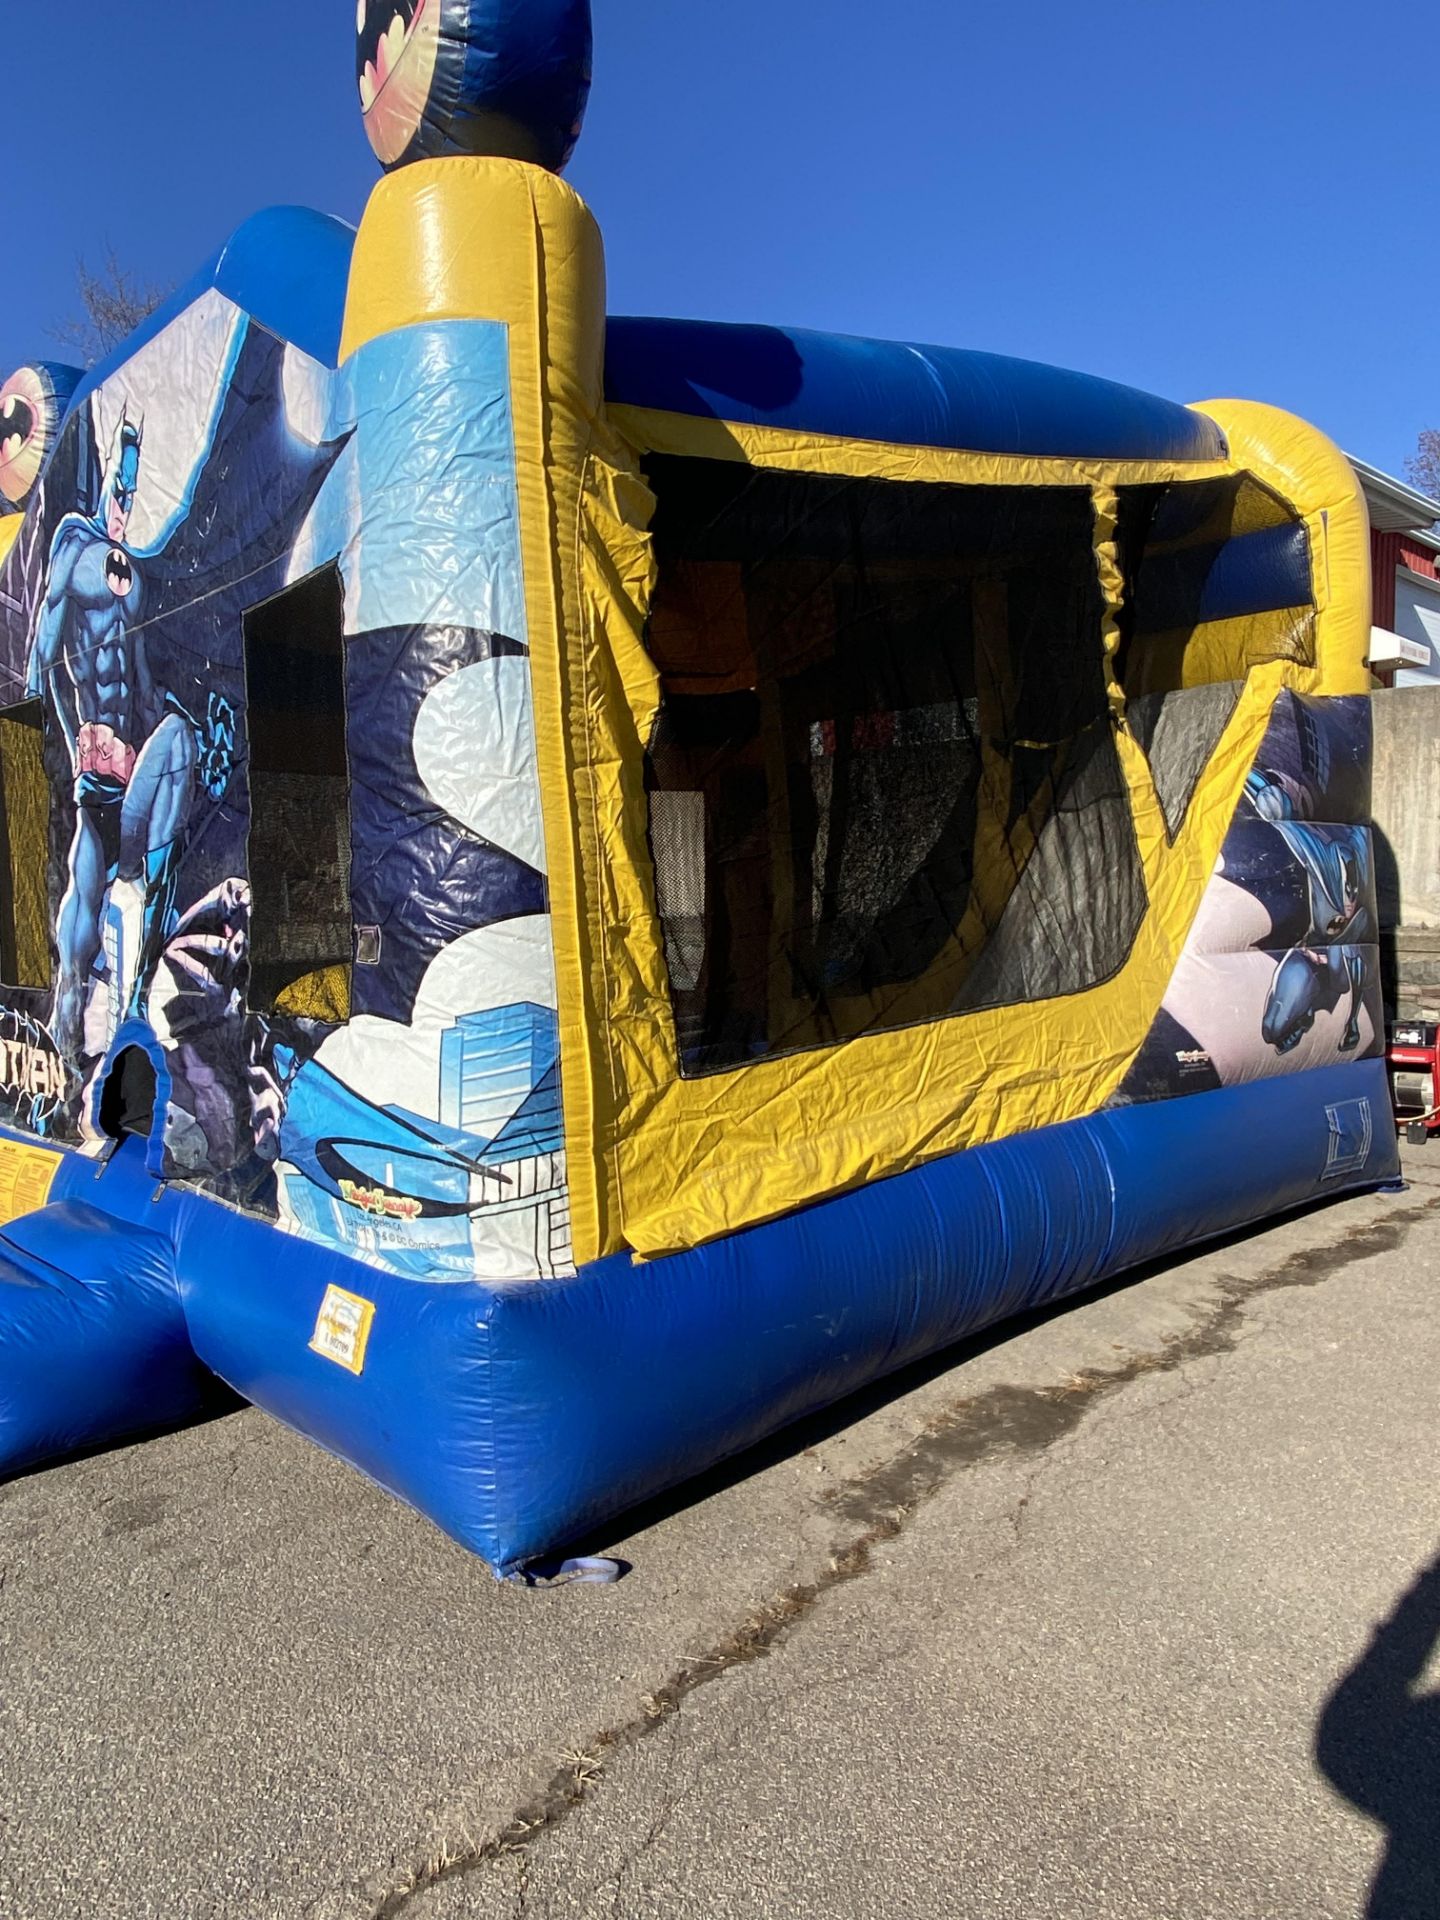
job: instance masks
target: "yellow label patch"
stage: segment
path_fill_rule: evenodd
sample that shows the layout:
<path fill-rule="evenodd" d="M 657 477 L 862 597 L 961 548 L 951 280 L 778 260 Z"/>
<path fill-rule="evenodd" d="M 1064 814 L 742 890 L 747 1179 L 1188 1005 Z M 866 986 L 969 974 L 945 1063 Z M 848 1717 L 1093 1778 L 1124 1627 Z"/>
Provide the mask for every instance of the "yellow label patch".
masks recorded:
<path fill-rule="evenodd" d="M 360 1377 L 363 1372 L 366 1352 L 376 1309 L 375 1304 L 332 1284 L 326 1291 L 309 1349 Z"/>
<path fill-rule="evenodd" d="M 0 1225 L 6 1224 L 45 1205 L 64 1156 L 58 1152 L 7 1141 L 0 1144 Z"/>

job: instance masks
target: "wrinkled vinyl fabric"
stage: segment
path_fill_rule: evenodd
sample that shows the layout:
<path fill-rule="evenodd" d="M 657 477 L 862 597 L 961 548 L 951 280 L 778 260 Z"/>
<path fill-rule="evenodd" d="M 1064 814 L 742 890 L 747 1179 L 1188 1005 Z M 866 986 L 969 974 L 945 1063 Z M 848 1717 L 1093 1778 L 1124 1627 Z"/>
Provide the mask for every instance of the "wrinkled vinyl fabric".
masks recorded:
<path fill-rule="evenodd" d="M 0 920 L 1 1025 L 45 1070 L 1 1054 L 0 1118 L 60 1144 L 95 1143 L 103 1094 L 127 1049 L 145 1051 L 165 1086 L 147 1153 L 155 1176 L 188 1181 L 289 1229 L 416 1275 L 538 1277 L 571 1268 L 556 1013 L 504 329 L 465 319 L 390 331 L 329 368 L 248 315 L 294 300 L 294 329 L 310 337 L 323 304 L 312 287 L 287 291 L 288 243 L 323 257 L 305 220 L 265 232 L 278 249 L 252 301 L 241 271 L 249 245 L 232 242 L 211 285 L 78 396 L 0 585 L 0 672 L 10 697 L 0 721 L 0 776 L 8 878 Z M 125 664 L 116 693 L 91 663 L 113 654 Z"/>
<path fill-rule="evenodd" d="M 863 1385 L 999 1318 L 1049 1303 L 1125 1268 L 1263 1216 L 1392 1176 L 1397 1160 L 1383 1061 L 1370 1060 L 1110 1113 L 965 1153 L 690 1253 L 641 1266 L 612 1259 L 565 1280 L 501 1287 L 409 1281 L 302 1242 L 277 1261 L 271 1229 L 173 1190 L 146 1207 L 143 1229 L 66 1205 L 53 1240 L 38 1225 L 30 1235 L 93 1274 L 111 1245 L 124 1246 L 155 1275 L 157 1313 L 102 1286 L 75 1285 L 28 1320 L 16 1315 L 0 1275 L 0 1467 L 190 1413 L 196 1384 L 173 1341 L 175 1299 L 161 1275 L 179 1273 L 190 1340 L 201 1357 L 237 1389 L 413 1504 L 504 1575 L 585 1536 L 629 1507 Z M 317 1331 L 336 1293 L 370 1310 L 363 1372 L 335 1365 Z M 99 1182 L 77 1161 L 96 1200 L 135 1214 L 121 1155 Z M 99 1252 L 81 1254 L 61 1237 L 82 1216 Z M 31 1376 L 8 1360 L 41 1367 L 27 1402 L 5 1397 Z M 1270 1142 L 1268 1153 L 1234 1154 L 1235 1139 Z M 56 1392 L 68 1367 L 84 1392 Z"/>
<path fill-rule="evenodd" d="M 193 1353 L 181 1304 L 173 1247 L 166 1235 L 118 1218 L 100 1206 L 126 1177 L 117 1168 L 103 1194 L 92 1169 L 85 1183 L 94 1199 L 65 1198 L 13 1224 L 0 1235 L 0 1470 L 7 1474 L 145 1432 L 166 1430 L 215 1409 L 226 1399 L 222 1389 Z"/>
<path fill-rule="evenodd" d="M 584 496 L 594 644 L 571 684 L 606 688 L 604 702 L 572 700 L 574 780 L 595 782 L 597 831 L 582 855 L 624 909 L 586 927 L 604 1018 L 575 1035 L 566 1057 L 589 1056 L 602 1113 L 614 1101 L 613 1152 L 597 1170 L 600 1244 L 660 1255 L 955 1149 L 1081 1116 L 1115 1095 L 1154 1022 L 1279 695 L 1291 681 L 1325 694 L 1354 687 L 1360 642 L 1353 604 L 1311 567 L 1315 543 L 1354 520 L 1353 480 L 1322 444 L 1308 498 L 1339 501 L 1317 514 L 1242 474 L 1195 481 L 1176 471 L 1106 488 L 1076 464 L 891 450 L 755 428 L 712 433 L 709 419 L 620 414 L 642 448 L 636 490 L 611 477 Z M 1157 697 L 1243 681 L 1213 712 L 1215 732 L 1183 771 L 1171 767 L 1151 709 Z M 1026 516 L 1046 527 L 1044 590 L 1024 561 Z M 634 933 L 653 910 L 661 921 L 663 956 Z M 914 492 L 925 501 L 893 521 L 881 503 Z M 1266 416 L 1234 427 L 1278 432 Z"/>

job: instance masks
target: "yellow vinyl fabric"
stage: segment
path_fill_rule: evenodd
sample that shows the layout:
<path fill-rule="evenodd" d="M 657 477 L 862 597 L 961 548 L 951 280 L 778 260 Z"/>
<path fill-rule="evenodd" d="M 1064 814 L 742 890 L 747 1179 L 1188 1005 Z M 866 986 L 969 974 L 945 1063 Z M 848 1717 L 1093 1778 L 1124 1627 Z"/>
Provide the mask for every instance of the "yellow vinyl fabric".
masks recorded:
<path fill-rule="evenodd" d="M 331 965 L 305 974 L 282 989 L 276 997 L 276 1010 L 288 1015 L 341 1024 L 349 1020 L 351 1009 L 351 979 L 349 966 Z"/>
<path fill-rule="evenodd" d="M 650 879 L 640 764 L 659 695 L 643 643 L 646 602 L 618 584 L 649 581 L 643 520 L 621 520 L 619 477 L 594 471 L 584 499 L 585 599 L 592 624 L 586 675 L 601 696 L 584 707 L 596 722 L 584 750 L 606 775 L 608 834 L 596 838 L 608 918 L 597 927 L 608 1016 L 593 1038 L 617 1104 L 612 1131 L 615 1190 L 624 1243 L 648 1256 L 690 1245 L 963 1147 L 1092 1113 L 1118 1085 L 1154 1019 L 1282 685 L 1341 691 L 1330 679 L 1344 641 L 1315 670 L 1273 661 L 1252 671 L 1173 847 L 1168 842 L 1148 763 L 1123 722 L 1124 697 L 1111 673 L 1111 698 L 1150 904 L 1127 962 L 1109 981 L 1065 998 L 994 1008 L 687 1080 L 680 1073 Z M 1095 492 L 1097 557 L 1102 585 L 1113 604 L 1123 589 L 1113 549 L 1115 487 L 1210 476 L 1214 467 L 1016 459 L 842 441 L 617 409 L 614 417 L 635 447 L 814 472 L 969 483 L 1088 486 Z M 976 873 L 1001 870 L 977 848 Z M 1106 620 L 1105 645 L 1112 660 L 1115 622 Z M 634 468 L 628 486 L 643 492 Z"/>
<path fill-rule="evenodd" d="M 1316 612 L 1314 669 L 1295 668 L 1288 683 L 1300 691 L 1338 695 L 1369 692 L 1372 680 L 1365 663 L 1369 647 L 1372 600 L 1368 511 L 1356 473 L 1344 455 L 1326 436 L 1293 415 L 1261 403 L 1226 400 L 1205 402 L 1195 409 L 1215 420 L 1227 436 L 1234 467 L 1252 472 L 1277 492 L 1305 524 L 1309 536 Z"/>
<path fill-rule="evenodd" d="M 1229 402 L 1205 407 L 1230 437 L 1229 463 L 1105 462 L 995 456 L 840 439 L 603 404 L 604 274 L 599 234 L 580 200 L 554 177 L 518 162 L 478 159 L 416 164 L 389 177 L 375 193 L 357 243 L 343 351 L 391 329 L 440 318 L 487 318 L 507 325 L 527 609 L 560 1010 L 561 1068 L 576 1261 L 627 1248 L 644 1257 L 684 1248 L 965 1147 L 1093 1113 L 1118 1085 L 1156 1015 L 1281 688 L 1338 694 L 1363 689 L 1369 594 L 1362 509 L 1341 457 L 1314 431 L 1270 409 Z M 644 642 L 656 574 L 648 531 L 653 504 L 640 461 L 651 451 L 789 471 L 966 484 L 1085 487 L 1092 493 L 1112 726 L 1134 818 L 1149 905 L 1124 965 L 1103 983 L 1068 997 L 975 1011 L 687 1079 L 681 1075 L 648 843 L 645 754 L 659 703 L 659 679 Z M 1316 578 L 1315 665 L 1280 657 L 1251 664 L 1229 722 L 1171 844 L 1145 755 L 1129 731 L 1117 666 L 1124 581 L 1115 539 L 1118 488 L 1215 476 L 1249 469 L 1306 521 Z M 1235 654 L 1219 638 L 1204 670 L 1227 678 Z"/>

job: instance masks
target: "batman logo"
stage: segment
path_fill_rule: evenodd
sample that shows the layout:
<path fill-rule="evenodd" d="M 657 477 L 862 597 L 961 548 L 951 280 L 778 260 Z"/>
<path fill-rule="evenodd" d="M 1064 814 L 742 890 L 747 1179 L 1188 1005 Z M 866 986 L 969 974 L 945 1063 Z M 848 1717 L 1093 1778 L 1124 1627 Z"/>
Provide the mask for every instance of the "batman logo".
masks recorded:
<path fill-rule="evenodd" d="M 374 151 L 387 168 L 397 163 L 416 140 L 429 103 L 441 46 L 440 19 L 442 0 L 357 0 L 356 75 L 364 124 Z"/>
<path fill-rule="evenodd" d="M 20 368 L 0 385 L 0 498 L 14 506 L 22 506 L 38 478 L 63 409 L 63 399 L 55 381 L 55 369 L 33 366 Z"/>
<path fill-rule="evenodd" d="M 35 412 L 25 398 L 17 393 L 12 392 L 6 395 L 0 411 L 0 465 L 7 465 L 17 457 L 34 433 L 36 422 Z"/>
<path fill-rule="evenodd" d="M 9 1008 L 0 1008 L 0 1109 L 4 1109 L 7 1124 L 16 1124 L 44 1136 L 50 1134 L 64 1107 L 77 1089 L 72 1072 L 59 1052 L 49 1031 L 26 1014 Z"/>
<path fill-rule="evenodd" d="M 129 594 L 134 584 L 133 570 L 128 555 L 119 547 L 112 547 L 106 555 L 104 570 L 105 582 L 113 594 L 122 598 Z"/>
<path fill-rule="evenodd" d="M 357 17 L 356 79 L 363 79 L 367 65 L 372 69 L 372 77 L 383 67 L 388 71 L 394 63 L 393 56 L 402 51 L 420 7 L 417 0 L 358 0 Z M 392 31 L 398 19 L 398 29 Z"/>

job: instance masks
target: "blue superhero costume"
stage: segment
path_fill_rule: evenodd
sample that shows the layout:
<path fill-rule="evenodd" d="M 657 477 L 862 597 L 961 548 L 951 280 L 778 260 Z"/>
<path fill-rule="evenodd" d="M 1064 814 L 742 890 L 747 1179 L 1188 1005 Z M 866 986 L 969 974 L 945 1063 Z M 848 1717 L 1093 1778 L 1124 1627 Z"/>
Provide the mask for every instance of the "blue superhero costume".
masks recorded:
<path fill-rule="evenodd" d="M 51 540 L 27 671 L 27 690 L 47 698 L 64 734 L 74 773 L 75 834 L 56 933 L 60 964 L 53 1024 L 62 1052 L 76 1065 L 85 1054 L 84 1012 L 94 971 L 107 970 L 112 984 L 111 1038 L 121 1020 L 147 1018 L 150 989 L 177 920 L 180 873 L 198 806 L 226 796 L 236 755 L 243 613 L 265 571 L 279 564 L 343 442 L 313 447 L 276 430 L 274 406 L 254 404 L 282 386 L 284 349 L 278 341 L 238 319 L 215 419 L 169 531 L 148 550 L 131 546 L 126 532 L 141 481 L 144 423 L 122 416 L 103 481 L 86 489 L 93 506 L 64 515 Z M 261 486 L 281 496 L 290 513 L 257 520 L 254 501 Z M 90 409 L 82 405 L 66 432 L 89 433 Z"/>
<path fill-rule="evenodd" d="M 1284 775 L 1259 768 L 1246 777 L 1245 793 L 1258 817 L 1273 825 L 1304 874 L 1308 892 L 1309 939 L 1289 950 L 1278 963 L 1262 1017 L 1262 1038 L 1283 1055 L 1297 1046 L 1320 1012 L 1334 1011 L 1348 997 L 1350 1006 L 1337 1051 L 1352 1052 L 1360 1042 L 1359 1020 L 1368 973 L 1366 956 L 1355 947 L 1371 938 L 1371 918 L 1365 902 L 1370 880 L 1368 838 L 1360 831 L 1323 829 L 1298 817 L 1306 804 L 1304 788 Z"/>

